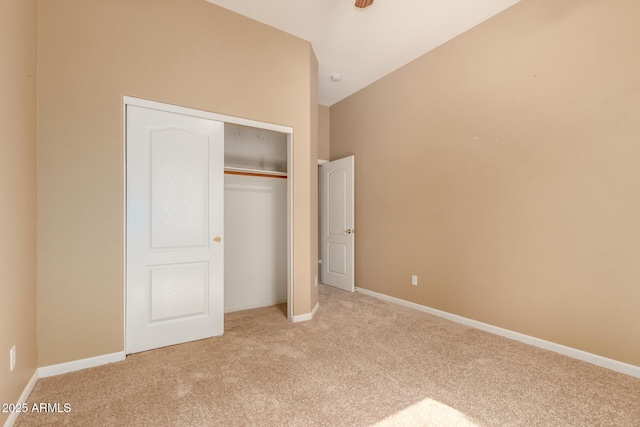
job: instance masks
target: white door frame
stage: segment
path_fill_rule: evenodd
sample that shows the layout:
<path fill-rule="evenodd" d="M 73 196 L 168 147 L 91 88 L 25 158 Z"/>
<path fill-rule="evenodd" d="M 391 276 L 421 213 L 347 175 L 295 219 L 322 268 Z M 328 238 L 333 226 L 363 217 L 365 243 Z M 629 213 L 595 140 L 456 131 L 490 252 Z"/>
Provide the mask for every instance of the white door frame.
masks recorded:
<path fill-rule="evenodd" d="M 318 177 L 318 283 L 322 283 L 323 276 L 322 270 L 324 261 L 324 257 L 323 253 L 324 249 L 323 231 L 324 223 L 324 195 L 322 170 L 322 166 L 327 163 L 329 163 L 329 160 L 322 159 L 318 159 L 318 165 L 317 169 Z"/>
<path fill-rule="evenodd" d="M 289 127 L 214 113 L 168 104 L 133 97 L 123 96 L 123 154 L 123 209 L 123 218 L 124 226 L 123 235 L 124 249 L 123 253 L 124 257 L 123 281 L 124 285 L 123 299 L 124 332 L 125 344 L 126 342 L 126 307 L 127 271 L 126 267 L 127 253 L 127 213 L 126 138 L 126 114 L 128 105 L 143 107 L 173 113 L 186 115 L 223 122 L 280 132 L 287 134 L 287 261 L 287 317 L 289 321 L 293 321 L 293 255 L 293 184 L 293 163 L 292 158 L 293 128 Z"/>

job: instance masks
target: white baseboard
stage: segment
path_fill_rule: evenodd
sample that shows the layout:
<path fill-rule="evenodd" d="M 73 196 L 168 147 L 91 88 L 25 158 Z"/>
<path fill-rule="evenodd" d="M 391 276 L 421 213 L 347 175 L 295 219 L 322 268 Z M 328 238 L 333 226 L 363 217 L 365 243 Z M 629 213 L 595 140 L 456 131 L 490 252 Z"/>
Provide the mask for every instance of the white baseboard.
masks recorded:
<path fill-rule="evenodd" d="M 386 301 L 394 303 L 434 315 L 455 322 L 521 342 L 570 357 L 579 360 L 618 372 L 638 378 L 640 378 L 640 367 L 604 357 L 534 337 L 488 324 L 432 308 L 361 288 L 356 288 L 358 292 Z"/>
<path fill-rule="evenodd" d="M 38 369 L 39 378 L 44 378 L 59 375 L 84 369 L 90 368 L 124 360 L 126 355 L 124 351 L 97 356 L 54 365 L 45 366 Z"/>
<path fill-rule="evenodd" d="M 39 377 L 39 372 L 37 368 L 34 373 L 28 382 L 20 396 L 17 402 L 13 402 L 11 403 L 24 404 L 27 400 L 36 384 Z M 16 412 L 11 412 L 8 417 L 4 424 L 4 427 L 12 427 L 14 424 L 20 413 Z"/>
<path fill-rule="evenodd" d="M 292 317 L 292 321 L 293 323 L 297 323 L 310 320 L 313 318 L 319 307 L 319 303 L 316 303 L 316 304 L 312 311 L 309 313 L 301 315 L 294 316 Z"/>
<path fill-rule="evenodd" d="M 282 299 L 273 300 L 265 302 L 252 304 L 234 306 L 226 307 L 224 309 L 224 314 L 233 312 L 246 310 L 270 306 L 282 304 L 288 302 L 286 297 Z"/>

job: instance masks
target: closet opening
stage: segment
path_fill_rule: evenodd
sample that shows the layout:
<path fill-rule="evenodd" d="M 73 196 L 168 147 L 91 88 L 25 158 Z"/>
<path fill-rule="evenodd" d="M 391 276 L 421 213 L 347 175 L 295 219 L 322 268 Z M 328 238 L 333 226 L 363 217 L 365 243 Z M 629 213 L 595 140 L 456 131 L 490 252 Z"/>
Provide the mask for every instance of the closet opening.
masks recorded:
<path fill-rule="evenodd" d="M 224 262 L 224 313 L 287 303 L 288 255 L 287 234 L 288 133 L 230 123 L 225 123 L 224 136 L 224 232 L 226 240 Z"/>
<path fill-rule="evenodd" d="M 125 350 L 127 354 L 210 337 L 222 334 L 224 313 L 286 303 L 285 316 L 293 322 L 293 229 L 292 128 L 125 96 L 123 100 L 124 204 L 124 324 Z"/>

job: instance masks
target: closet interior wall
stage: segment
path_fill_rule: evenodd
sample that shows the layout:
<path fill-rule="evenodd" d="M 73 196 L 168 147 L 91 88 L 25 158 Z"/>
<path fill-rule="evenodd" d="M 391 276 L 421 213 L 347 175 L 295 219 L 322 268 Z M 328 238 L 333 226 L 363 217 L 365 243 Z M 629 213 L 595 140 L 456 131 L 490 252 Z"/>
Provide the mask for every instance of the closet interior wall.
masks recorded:
<path fill-rule="evenodd" d="M 225 123 L 225 248 L 224 299 L 225 313 L 287 302 L 287 135 L 279 132 Z"/>

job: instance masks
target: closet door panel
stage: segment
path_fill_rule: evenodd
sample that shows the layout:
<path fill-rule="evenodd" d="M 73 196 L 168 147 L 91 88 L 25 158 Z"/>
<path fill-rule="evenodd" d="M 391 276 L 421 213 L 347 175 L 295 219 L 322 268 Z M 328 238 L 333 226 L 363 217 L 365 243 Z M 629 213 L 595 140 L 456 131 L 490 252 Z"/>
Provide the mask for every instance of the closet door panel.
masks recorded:
<path fill-rule="evenodd" d="M 150 162 L 151 174 L 150 178 L 151 198 L 151 248 L 160 249 L 197 247 L 202 248 L 206 245 L 208 210 L 208 139 L 204 136 L 191 133 L 181 129 L 152 130 L 150 137 L 151 145 Z"/>
<path fill-rule="evenodd" d="M 126 249 L 127 253 L 126 274 L 126 353 L 133 353 L 222 334 L 224 305 L 223 286 L 224 265 L 223 174 L 224 123 L 190 115 L 134 106 L 127 106 L 127 178 Z"/>

